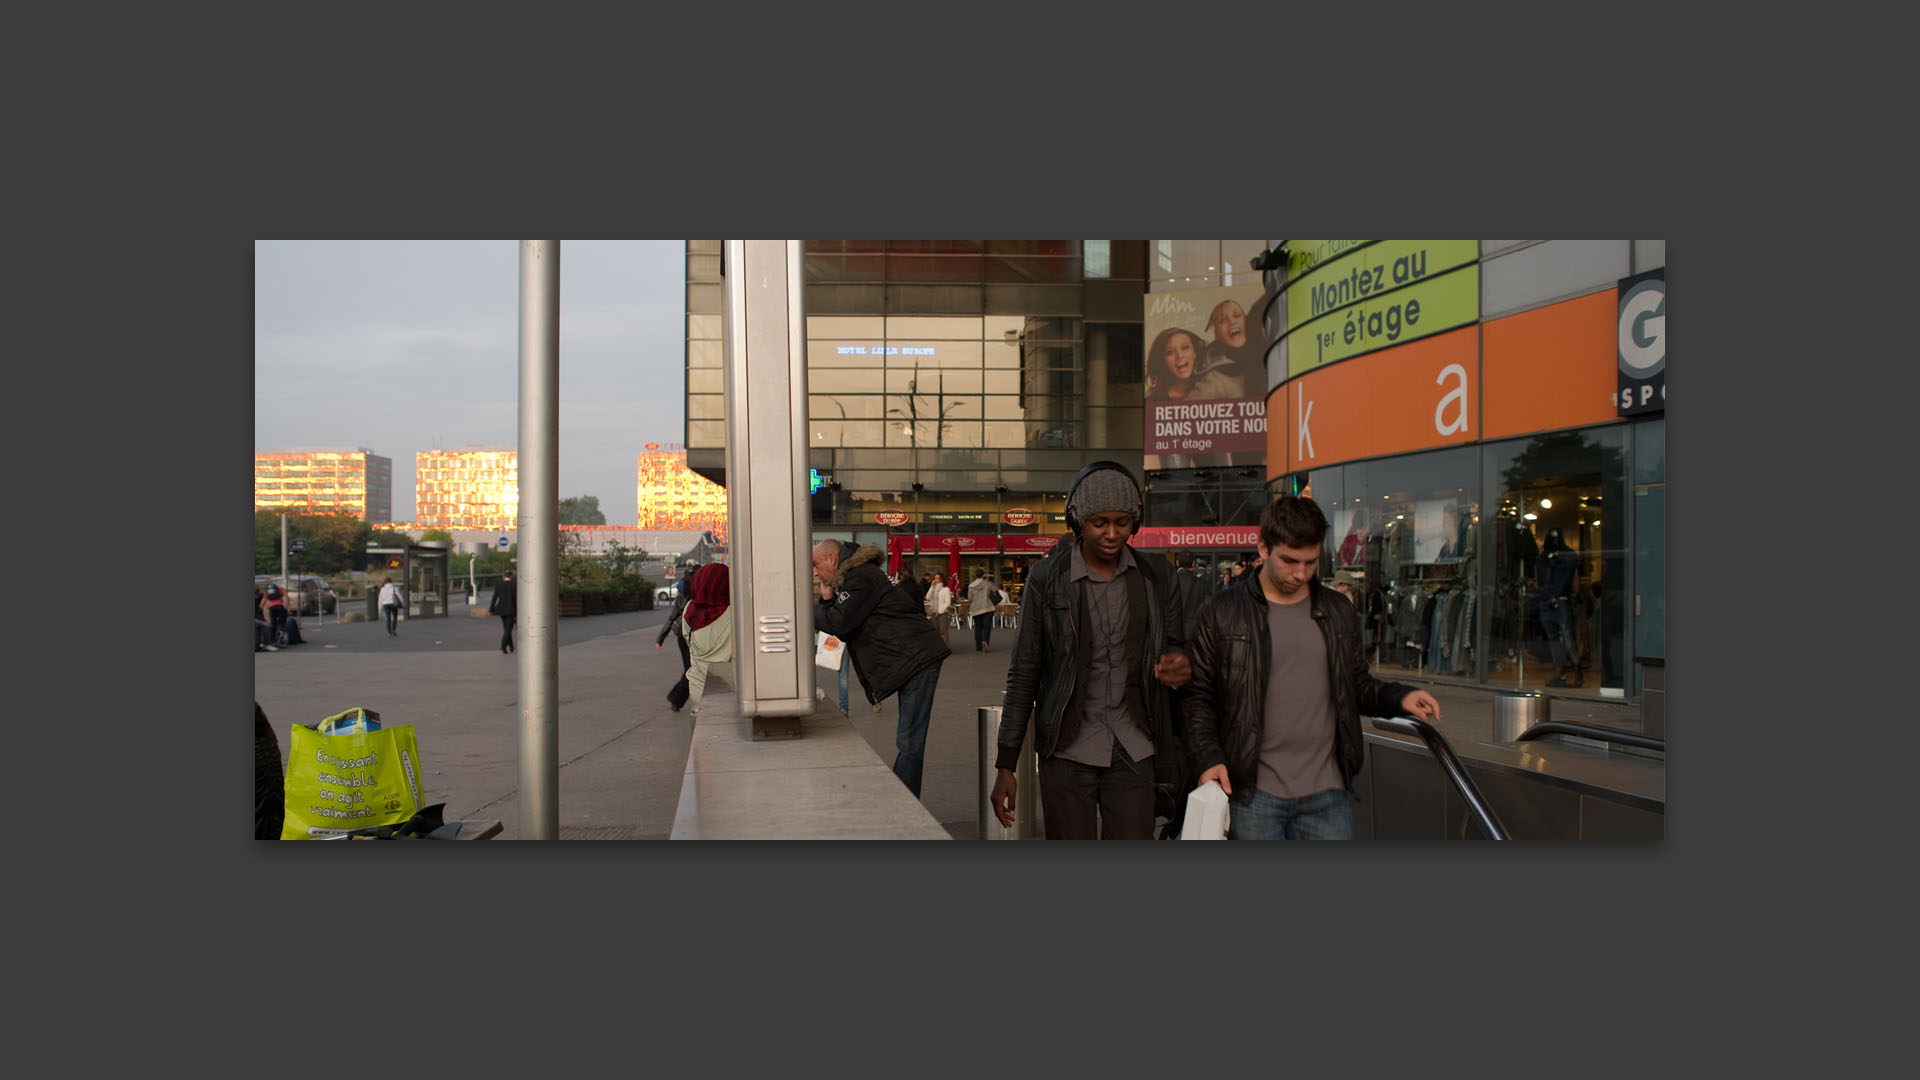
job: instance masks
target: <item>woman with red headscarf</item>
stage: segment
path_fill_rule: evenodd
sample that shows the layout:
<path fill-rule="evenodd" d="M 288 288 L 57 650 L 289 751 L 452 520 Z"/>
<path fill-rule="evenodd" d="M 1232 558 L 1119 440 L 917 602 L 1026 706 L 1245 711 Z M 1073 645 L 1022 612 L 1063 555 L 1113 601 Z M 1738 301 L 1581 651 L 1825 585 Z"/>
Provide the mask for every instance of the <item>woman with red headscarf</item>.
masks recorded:
<path fill-rule="evenodd" d="M 695 573 L 691 582 L 691 598 L 682 617 L 682 632 L 686 639 L 690 660 L 687 676 L 689 687 L 688 708 L 697 714 L 709 673 L 718 667 L 729 683 L 733 680 L 732 662 L 733 656 L 732 618 L 730 608 L 730 580 L 728 567 L 721 562 L 702 565 Z"/>

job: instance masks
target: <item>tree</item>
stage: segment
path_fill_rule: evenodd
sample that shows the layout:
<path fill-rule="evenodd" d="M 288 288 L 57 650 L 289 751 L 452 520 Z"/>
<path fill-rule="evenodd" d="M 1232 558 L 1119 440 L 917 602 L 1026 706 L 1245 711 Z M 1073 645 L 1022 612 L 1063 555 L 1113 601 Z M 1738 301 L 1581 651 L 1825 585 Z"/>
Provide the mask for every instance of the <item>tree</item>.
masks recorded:
<path fill-rule="evenodd" d="M 421 542 L 437 542 L 446 543 L 451 546 L 454 542 L 452 534 L 447 530 L 435 527 L 423 530 Z"/>
<path fill-rule="evenodd" d="M 371 535 L 370 526 L 362 519 L 343 513 L 323 514 L 287 514 L 286 519 L 287 541 L 300 540 L 306 541 L 306 551 L 288 554 L 287 566 L 290 573 L 332 574 L 349 569 L 364 569 L 366 560 L 365 548 Z M 278 575 L 281 568 L 281 513 L 270 509 L 255 509 L 255 573 Z"/>
<path fill-rule="evenodd" d="M 608 524 L 600 508 L 597 496 L 586 495 L 560 499 L 558 506 L 558 519 L 560 524 L 583 525 L 603 525 Z"/>

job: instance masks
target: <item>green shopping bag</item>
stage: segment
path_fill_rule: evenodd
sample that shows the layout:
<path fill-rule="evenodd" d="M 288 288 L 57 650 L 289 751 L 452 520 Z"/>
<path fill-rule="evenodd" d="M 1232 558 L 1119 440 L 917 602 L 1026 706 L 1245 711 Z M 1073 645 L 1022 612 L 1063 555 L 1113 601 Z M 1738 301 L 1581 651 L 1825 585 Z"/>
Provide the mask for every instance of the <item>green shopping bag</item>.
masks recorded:
<path fill-rule="evenodd" d="M 417 743 L 412 725 L 378 724 L 378 713 L 356 708 L 312 725 L 295 725 L 290 728 L 291 750 L 286 777 L 284 839 L 306 839 L 340 835 L 357 828 L 405 822 L 422 808 L 421 770 Z"/>

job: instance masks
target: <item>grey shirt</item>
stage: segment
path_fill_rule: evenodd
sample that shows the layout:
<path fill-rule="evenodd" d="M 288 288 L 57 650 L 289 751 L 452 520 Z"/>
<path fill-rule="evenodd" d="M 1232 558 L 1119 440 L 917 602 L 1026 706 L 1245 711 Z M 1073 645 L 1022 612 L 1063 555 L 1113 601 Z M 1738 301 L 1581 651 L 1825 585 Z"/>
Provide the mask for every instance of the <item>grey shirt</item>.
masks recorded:
<path fill-rule="evenodd" d="M 1279 798 L 1298 798 L 1345 786 L 1334 761 L 1335 723 L 1325 638 L 1311 616 L 1311 598 L 1292 604 L 1267 603 L 1267 614 L 1273 654 L 1266 694 L 1256 787 Z"/>
<path fill-rule="evenodd" d="M 1077 674 L 1075 690 L 1068 706 L 1068 718 L 1077 718 L 1071 741 L 1057 750 L 1056 757 L 1102 768 L 1112 764 L 1115 739 L 1135 762 L 1142 761 L 1153 755 L 1153 744 L 1142 717 L 1133 715 L 1124 707 L 1128 680 L 1139 676 L 1126 665 L 1126 633 L 1129 621 L 1125 573 L 1139 573 L 1129 547 L 1122 547 L 1117 571 L 1107 580 L 1088 569 L 1078 544 L 1070 551 L 1067 584 L 1085 580 L 1086 622 L 1080 629 L 1090 645 L 1090 668 Z M 1062 662 L 1072 662 L 1072 657 L 1062 657 Z"/>

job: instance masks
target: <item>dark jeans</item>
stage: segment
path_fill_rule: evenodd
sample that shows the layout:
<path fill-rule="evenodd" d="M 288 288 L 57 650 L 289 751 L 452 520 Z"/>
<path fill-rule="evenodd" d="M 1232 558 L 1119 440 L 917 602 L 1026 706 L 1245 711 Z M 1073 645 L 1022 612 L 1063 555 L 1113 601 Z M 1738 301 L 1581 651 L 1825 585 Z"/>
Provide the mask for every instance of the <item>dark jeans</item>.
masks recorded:
<path fill-rule="evenodd" d="M 671 707 L 676 712 L 685 706 L 690 697 L 690 685 L 688 675 L 690 664 L 690 652 L 684 638 L 676 631 L 671 635 L 675 640 L 682 658 L 682 671 L 677 681 L 668 692 L 667 697 Z"/>
<path fill-rule="evenodd" d="M 1112 764 L 1103 768 L 1055 757 L 1043 758 L 1037 766 L 1046 840 L 1149 840 L 1153 838 L 1155 781 L 1153 757 L 1134 762 L 1115 740 Z"/>
<path fill-rule="evenodd" d="M 503 636 L 501 640 L 501 647 L 503 652 L 510 652 L 514 650 L 513 634 L 516 616 L 508 615 L 499 616 L 503 624 Z"/>
<path fill-rule="evenodd" d="M 916 798 L 920 796 L 923 775 L 925 748 L 934 695 L 943 658 L 928 665 L 907 680 L 897 692 L 899 718 L 896 739 L 897 755 L 891 769 Z"/>
<path fill-rule="evenodd" d="M 389 634 L 394 634 L 396 631 L 399 607 L 394 604 L 383 605 L 386 621 L 386 629 Z"/>
<path fill-rule="evenodd" d="M 286 609 L 282 607 L 269 607 L 269 613 L 271 621 L 270 643 L 278 644 L 286 621 Z"/>
<path fill-rule="evenodd" d="M 1574 636 L 1572 611 L 1564 602 L 1557 605 L 1547 601 L 1540 610 L 1540 619 L 1549 641 L 1556 677 L 1563 673 L 1578 674 L 1579 648 Z"/>
<path fill-rule="evenodd" d="M 994 619 L 992 614 L 978 615 L 972 617 L 976 649 L 989 644 L 991 631 Z"/>

